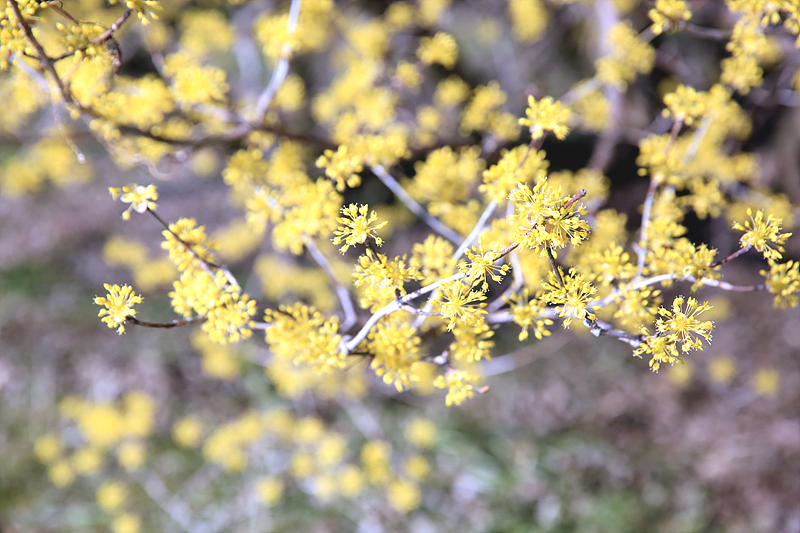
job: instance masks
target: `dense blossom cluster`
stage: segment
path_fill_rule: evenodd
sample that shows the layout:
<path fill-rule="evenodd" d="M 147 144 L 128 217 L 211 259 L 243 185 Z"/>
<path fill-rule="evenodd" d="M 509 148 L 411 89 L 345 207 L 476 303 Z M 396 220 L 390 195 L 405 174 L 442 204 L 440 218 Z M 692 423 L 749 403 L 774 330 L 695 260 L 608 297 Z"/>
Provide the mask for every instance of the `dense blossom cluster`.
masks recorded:
<path fill-rule="evenodd" d="M 444 391 L 446 405 L 459 405 L 485 390 L 481 362 L 495 356 L 496 331 L 514 323 L 520 341 L 548 337 L 555 322 L 623 340 L 656 371 L 710 342 L 713 323 L 700 317 L 711 306 L 681 295 L 664 308 L 662 288 L 735 287 L 723 280 L 723 264 L 753 248 L 763 255 L 763 284 L 746 289 L 770 291 L 777 307 L 797 307 L 800 284 L 797 261 L 782 261 L 794 214 L 786 198 L 757 187 L 755 155 L 737 150 L 754 128 L 740 98 L 763 83 L 764 68 L 782 56 L 773 34 L 780 28 L 800 34 L 800 12 L 790 4 L 750 0 L 727 0 L 733 22 L 719 76 L 706 87 L 664 83 L 655 125 L 636 132 L 639 174 L 650 182 L 641 200 L 641 223 L 632 235 L 626 216 L 605 203 L 610 195 L 609 164 L 592 161 L 586 169 L 552 171 L 543 141 L 563 142 L 572 131 L 600 133 L 598 145 L 619 139 L 620 101 L 625 91 L 653 69 L 659 52 L 654 36 L 693 28 L 691 5 L 681 0 L 656 0 L 647 12 L 652 25 L 634 29 L 627 2 L 614 1 L 621 13 L 598 30 L 593 71 L 557 100 L 513 68 L 494 78 L 470 75 L 474 43 L 458 27 L 457 6 L 446 0 L 392 3 L 381 14 L 354 14 L 331 0 L 295 0 L 263 14 L 255 4 L 180 9 L 154 0 L 128 0 L 115 8 L 82 1 L 73 6 L 27 0 L 7 0 L 0 12 L 0 100 L 14 103 L 0 117 L 0 129 L 23 138 L 26 125 L 50 112 L 58 126 L 1 162 L 0 193 L 14 196 L 91 179 L 91 169 L 75 139 L 81 123 L 119 167 L 141 167 L 157 179 L 173 176 L 162 169 L 227 157 L 220 177 L 241 216 L 211 236 L 195 217 L 165 222 L 157 212 L 157 186 L 132 184 L 109 189 L 114 200 L 127 204 L 123 219 L 136 212 L 162 226 L 164 257 L 153 258 L 144 243 L 115 236 L 103 249 L 107 263 L 131 268 L 136 287 L 109 284 L 95 300 L 103 323 L 122 334 L 128 325 L 171 327 L 200 324 L 191 341 L 208 375 L 229 381 L 242 373 L 242 352 L 256 331 L 266 349 L 264 374 L 280 396 L 296 400 L 311 392 L 324 398 L 364 396 L 372 373 L 393 393 Z M 430 467 L 421 452 L 401 463 L 388 441 L 370 438 L 352 455 L 344 436 L 326 427 L 322 420 L 274 410 L 248 413 L 213 430 L 191 416 L 177 421 L 171 433 L 177 446 L 201 449 L 205 459 L 228 471 L 241 471 L 270 445 L 291 457 L 252 487 L 262 504 L 276 506 L 291 482 L 322 502 L 378 490 L 396 512 L 406 513 L 422 505 L 419 485 Z M 75 424 L 84 442 L 67 458 L 65 444 L 52 434 L 40 439 L 36 451 L 59 487 L 100 469 L 113 449 L 122 468 L 135 471 L 144 461 L 144 439 L 153 431 L 153 398 L 131 392 L 119 406 L 68 399 L 61 404 L 64 417 Z M 503 23 L 511 30 L 504 45 L 526 47 L 542 40 L 552 8 L 538 0 L 509 0 L 504 20 L 481 27 L 487 43 L 501 39 Z M 97 489 L 98 505 L 113 516 L 116 533 L 137 533 L 140 519 L 124 510 L 132 491 L 122 482 L 108 481 Z M 688 219 L 724 218 L 740 235 L 738 249 L 721 251 L 688 239 Z M 172 283 L 168 296 L 177 320 L 156 324 L 139 319 L 140 294 Z M 119 39 L 140 43 L 148 71 L 122 70 Z M 224 263 L 250 258 L 263 289 L 258 298 Z M 273 70 L 269 83 L 255 92 L 246 54 Z M 424 448 L 426 429 L 415 428 L 408 446 Z"/>

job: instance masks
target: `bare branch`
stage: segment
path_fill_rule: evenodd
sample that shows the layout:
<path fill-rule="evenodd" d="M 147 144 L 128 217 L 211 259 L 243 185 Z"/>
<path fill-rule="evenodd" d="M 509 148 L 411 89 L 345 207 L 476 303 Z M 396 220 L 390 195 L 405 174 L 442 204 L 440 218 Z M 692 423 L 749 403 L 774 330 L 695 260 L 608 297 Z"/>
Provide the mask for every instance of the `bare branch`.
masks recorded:
<path fill-rule="evenodd" d="M 454 243 L 458 243 L 462 241 L 460 235 L 446 226 L 433 216 L 423 207 L 412 198 L 402 187 L 393 176 L 390 175 L 382 165 L 374 165 L 369 168 L 393 194 L 411 211 L 415 214 L 432 229 L 436 232 Z"/>
<path fill-rule="evenodd" d="M 344 320 L 341 326 L 341 331 L 346 332 L 358 321 L 350 293 L 344 285 L 339 279 L 326 257 L 319 249 L 314 241 L 311 237 L 305 236 L 304 241 L 304 245 L 318 265 L 325 271 L 329 278 L 339 299 L 344 315 Z"/>
<path fill-rule="evenodd" d="M 289 13 L 286 34 L 287 41 L 284 43 L 280 58 L 276 64 L 269 83 L 258 99 L 257 103 L 254 123 L 258 125 L 262 124 L 266 115 L 268 109 L 278 90 L 285 80 L 288 73 L 289 65 L 289 59 L 292 53 L 292 47 L 291 42 L 296 30 L 300 10 L 301 0 L 292 0 Z"/>

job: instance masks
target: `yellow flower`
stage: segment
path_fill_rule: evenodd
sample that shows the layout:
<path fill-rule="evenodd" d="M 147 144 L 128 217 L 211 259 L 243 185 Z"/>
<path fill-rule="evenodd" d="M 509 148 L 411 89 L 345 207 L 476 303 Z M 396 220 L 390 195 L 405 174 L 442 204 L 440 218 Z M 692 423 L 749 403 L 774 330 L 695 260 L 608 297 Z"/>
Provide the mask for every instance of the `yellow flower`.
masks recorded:
<path fill-rule="evenodd" d="M 438 302 L 441 314 L 449 320 L 447 328 L 450 332 L 459 321 L 465 324 L 472 324 L 479 320 L 480 316 L 488 312 L 483 308 L 487 305 L 482 301 L 486 299 L 486 295 L 481 290 L 471 290 L 471 286 L 462 282 L 461 279 L 441 285 L 441 290 L 442 302 Z"/>
<path fill-rule="evenodd" d="M 571 117 L 572 113 L 568 107 L 548 96 L 537 102 L 533 95 L 528 95 L 528 107 L 526 110 L 526 118 L 519 118 L 519 124 L 529 128 L 533 139 L 539 139 L 548 131 L 552 132 L 559 140 L 563 140 L 569 132 L 569 128 L 567 124 Z"/>
<path fill-rule="evenodd" d="M 574 269 L 570 268 L 568 274 L 562 274 L 560 280 L 553 271 L 549 271 L 549 279 L 543 286 L 545 291 L 541 297 L 543 303 L 559 305 L 558 312 L 560 317 L 566 317 L 563 324 L 564 328 L 568 328 L 572 317 L 582 320 L 586 318 L 594 321 L 595 315 L 588 306 L 590 299 L 596 292 L 596 288 Z"/>
<path fill-rule="evenodd" d="M 716 357 L 709 362 L 708 371 L 711 378 L 714 382 L 724 385 L 730 384 L 736 373 L 736 366 L 734 360 L 727 356 L 722 355 Z"/>
<path fill-rule="evenodd" d="M 125 330 L 124 324 L 128 317 L 136 316 L 136 311 L 132 306 L 143 301 L 142 295 L 134 295 L 132 287 L 125 285 L 124 286 L 103 284 L 108 293 L 106 297 L 94 297 L 94 304 L 105 306 L 105 309 L 101 309 L 98 315 L 109 328 L 117 328 L 117 333 L 122 334 Z"/>
<path fill-rule="evenodd" d="M 699 305 L 696 299 L 689 297 L 687 301 L 681 296 L 674 299 L 671 311 L 663 307 L 658 310 L 661 317 L 657 320 L 656 329 L 660 335 L 676 335 L 676 342 L 680 342 L 682 351 L 686 353 L 691 349 L 703 350 L 700 338 L 704 338 L 707 342 L 711 342 L 711 332 L 713 325 L 712 321 L 701 322 L 696 318 L 711 307 L 706 303 Z"/>
<path fill-rule="evenodd" d="M 442 389 L 449 389 L 446 398 L 446 406 L 459 405 L 468 399 L 474 397 L 475 385 L 481 378 L 479 375 L 472 374 L 465 370 L 448 369 L 446 373 L 437 377 L 434 381 L 434 387 Z"/>
<path fill-rule="evenodd" d="M 761 275 L 766 277 L 766 284 L 770 292 L 775 295 L 774 302 L 775 307 L 785 309 L 788 307 L 797 307 L 798 303 L 798 298 L 797 293 L 800 292 L 800 262 L 788 261 L 786 264 L 771 263 L 769 272 L 762 270 Z"/>
<path fill-rule="evenodd" d="M 335 152 L 329 149 L 324 151 L 324 154 L 316 160 L 316 166 L 325 169 L 325 174 L 330 178 L 336 182 L 336 189 L 340 192 L 345 191 L 345 185 L 352 188 L 359 186 L 361 183 L 361 178 L 358 174 L 363 171 L 364 158 L 362 154 L 356 152 L 354 148 L 344 144 L 339 146 Z"/>
<path fill-rule="evenodd" d="M 121 508 L 128 498 L 128 491 L 124 484 L 117 481 L 105 481 L 98 489 L 96 494 L 97 502 L 103 510 L 109 513 L 113 513 Z"/>
<path fill-rule="evenodd" d="M 197 446 L 199 442 L 202 430 L 202 424 L 196 416 L 190 415 L 181 419 L 173 425 L 172 434 L 173 440 L 182 447 L 189 448 Z"/>
<path fill-rule="evenodd" d="M 97 448 L 87 447 L 76 450 L 72 458 L 73 467 L 76 473 L 83 475 L 91 475 L 96 473 L 103 465 L 103 455 L 101 450 Z"/>
<path fill-rule="evenodd" d="M 256 302 L 250 299 L 247 294 L 243 294 L 238 291 L 227 291 L 221 294 L 214 307 L 210 310 L 202 327 L 212 341 L 222 344 L 238 342 L 251 336 L 255 323 L 251 318 L 256 314 Z"/>
<path fill-rule="evenodd" d="M 377 440 L 373 440 L 365 443 L 362 448 L 360 456 L 363 467 L 369 481 L 375 485 L 384 485 L 391 479 L 392 473 L 392 469 L 389 463 L 392 451 L 391 446 L 388 442 Z"/>
<path fill-rule="evenodd" d="M 742 247 L 750 246 L 754 247 L 757 251 L 762 252 L 765 259 L 775 261 L 781 259 L 784 251 L 783 245 L 793 233 L 780 233 L 782 221 L 781 217 L 776 217 L 772 215 L 768 215 L 765 221 L 763 211 L 759 210 L 753 216 L 752 209 L 748 208 L 747 215 L 751 217 L 751 221 L 746 221 L 744 225 L 734 221 L 733 229 L 746 232 L 739 241 Z M 772 248 L 769 243 L 773 243 L 776 247 Z"/>
<path fill-rule="evenodd" d="M 423 63 L 430 64 L 438 63 L 450 70 L 455 64 L 458 54 L 458 47 L 453 37 L 443 32 L 438 32 L 432 37 L 423 37 L 420 42 L 420 45 L 417 51 L 417 56 Z"/>
<path fill-rule="evenodd" d="M 637 349 L 633 353 L 633 355 L 639 357 L 643 354 L 651 355 L 651 359 L 649 365 L 654 373 L 658 371 L 661 363 L 677 364 L 682 364 L 679 353 L 676 347 L 677 337 L 674 333 L 665 335 L 655 335 L 647 336 Z"/>
<path fill-rule="evenodd" d="M 110 187 L 109 191 L 114 200 L 120 199 L 124 203 L 130 204 L 127 210 L 123 213 L 122 218 L 127 221 L 130 217 L 131 208 L 139 213 L 143 213 L 148 210 L 155 210 L 157 206 L 155 202 L 158 198 L 158 194 L 155 185 L 145 186 L 134 184 L 118 188 Z"/>
<path fill-rule="evenodd" d="M 421 500 L 421 491 L 418 485 L 414 482 L 402 480 L 395 480 L 387 487 L 387 495 L 390 505 L 396 510 L 402 513 L 407 513 L 419 507 Z"/>
<path fill-rule="evenodd" d="M 371 236 L 379 247 L 384 241 L 377 234 L 377 230 L 386 225 L 386 221 L 375 224 L 373 224 L 377 219 L 377 215 L 374 210 L 368 215 L 368 205 L 363 205 L 359 207 L 352 203 L 348 207 L 344 207 L 341 211 L 344 216 L 335 219 L 341 224 L 334 233 L 336 236 L 333 240 L 333 244 L 337 245 L 344 242 L 344 246 L 340 248 L 340 253 L 345 253 L 349 247 L 358 244 L 363 244 Z"/>
<path fill-rule="evenodd" d="M 543 256 L 547 248 L 554 251 L 570 244 L 577 246 L 588 237 L 590 230 L 588 223 L 579 217 L 587 212 L 585 206 L 576 202 L 570 204 L 570 198 L 562 195 L 561 187 L 550 187 L 544 177 L 538 181 L 532 190 L 524 183 L 519 185 L 509 196 L 509 200 L 515 204 L 515 209 L 511 220 L 515 228 L 515 241 L 527 248 L 538 249 Z"/>
<path fill-rule="evenodd" d="M 405 461 L 405 470 L 411 478 L 418 480 L 422 480 L 426 478 L 430 471 L 430 465 L 427 459 L 421 455 L 413 455 Z"/>
<path fill-rule="evenodd" d="M 278 478 L 270 476 L 262 478 L 257 482 L 256 489 L 256 494 L 259 501 L 267 506 L 271 507 L 277 504 L 282 498 L 284 490 L 284 483 Z"/>
<path fill-rule="evenodd" d="M 130 513 L 125 513 L 114 519 L 112 527 L 114 533 L 139 533 L 141 525 L 141 521 L 138 515 Z"/>
<path fill-rule="evenodd" d="M 52 434 L 46 434 L 37 439 L 34 445 L 34 453 L 41 462 L 46 463 L 52 463 L 61 456 L 63 447 L 60 440 Z"/>
<path fill-rule="evenodd" d="M 604 83 L 615 85 L 623 90 L 636 78 L 637 74 L 645 74 L 651 72 L 655 59 L 655 49 L 649 44 L 641 39 L 628 21 L 623 21 L 614 26 L 607 34 L 607 40 L 613 50 L 610 55 L 599 58 L 596 62 L 598 79 Z"/>
<path fill-rule="evenodd" d="M 48 470 L 48 476 L 56 487 L 62 488 L 70 485 L 75 479 L 75 475 L 74 471 L 67 460 L 62 459 L 55 462 Z"/>
<path fill-rule="evenodd" d="M 436 427 L 433 421 L 427 418 L 416 418 L 409 423 L 405 430 L 405 438 L 411 443 L 421 448 L 429 448 L 435 443 L 437 435 Z"/>
<path fill-rule="evenodd" d="M 144 463 L 146 456 L 146 450 L 143 443 L 136 441 L 129 441 L 121 444 L 117 450 L 117 458 L 121 466 L 131 473 L 139 469 Z"/>
<path fill-rule="evenodd" d="M 538 298 L 529 299 L 529 289 L 526 288 L 521 292 L 516 293 L 512 299 L 506 299 L 511 306 L 511 310 L 513 314 L 513 321 L 522 328 L 517 339 L 521 342 L 525 341 L 529 336 L 528 328 L 532 328 L 535 338 L 540 340 L 545 336 L 550 336 L 552 333 L 545 328 L 553 324 L 552 320 L 543 316 L 544 307 Z"/>
<path fill-rule="evenodd" d="M 358 495 L 363 490 L 364 480 L 363 472 L 356 465 L 344 465 L 338 475 L 339 487 L 339 491 L 343 496 L 351 498 Z"/>
<path fill-rule="evenodd" d="M 510 265 L 505 264 L 498 268 L 494 264 L 499 258 L 500 254 L 495 251 L 484 252 L 482 241 L 479 240 L 479 246 L 464 251 L 470 262 L 459 264 L 459 271 L 463 273 L 467 274 L 467 279 L 473 284 L 480 280 L 482 283 L 481 287 L 484 291 L 488 289 L 487 276 L 497 283 L 502 282 L 502 276 L 506 274 L 510 269 Z"/>
<path fill-rule="evenodd" d="M 688 21 L 691 17 L 691 12 L 687 4 L 684 0 L 656 0 L 655 5 L 655 9 L 651 9 L 647 14 L 653 22 L 651 29 L 657 36 L 665 31 L 672 31 L 676 26 L 678 21 Z"/>
<path fill-rule="evenodd" d="M 752 387 L 760 396 L 771 396 L 776 393 L 779 385 L 780 377 L 778 371 L 773 368 L 766 368 L 766 367 L 758 370 L 752 379 Z"/>

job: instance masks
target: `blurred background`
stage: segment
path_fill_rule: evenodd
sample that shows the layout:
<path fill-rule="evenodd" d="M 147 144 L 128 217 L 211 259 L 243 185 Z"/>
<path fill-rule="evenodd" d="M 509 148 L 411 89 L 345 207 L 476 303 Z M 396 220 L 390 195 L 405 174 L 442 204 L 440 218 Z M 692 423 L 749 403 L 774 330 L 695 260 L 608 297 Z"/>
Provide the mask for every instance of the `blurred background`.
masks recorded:
<path fill-rule="evenodd" d="M 169 221 L 192 216 L 220 241 L 221 254 L 250 294 L 269 305 L 299 298 L 337 309 L 325 275 L 292 285 L 293 274 L 314 264 L 247 236 L 243 208 L 223 181 L 223 168 L 238 144 L 176 149 L 144 165 L 115 153 L 113 161 L 83 121 L 73 121 L 43 93 L 31 112 L 12 122 L 14 70 L 0 73 L 0 114 L 7 116 L 0 134 L 0 532 L 136 531 L 329 531 L 800 532 L 800 316 L 797 309 L 775 310 L 770 293 L 727 293 L 703 287 L 695 296 L 712 304 L 713 344 L 686 357 L 686 364 L 654 372 L 621 341 L 593 337 L 578 324 L 565 331 L 556 323 L 549 338 L 518 343 L 516 326 L 497 329 L 492 360 L 484 364 L 486 391 L 458 407 L 445 407 L 442 391 L 396 393 L 359 361 L 332 384 L 279 369 L 264 373 L 270 356 L 260 334 L 240 346 L 210 347 L 191 327 L 163 330 L 128 327 L 121 337 L 100 322 L 93 297 L 105 295 L 104 283 L 129 283 L 145 296 L 138 317 L 156 322 L 173 320 L 168 294 L 175 275 L 160 248 L 161 228 L 152 218 L 136 214 L 126 223 L 106 190 L 133 182 L 159 185 L 159 216 Z M 412 55 L 417 41 L 441 29 L 453 35 L 460 49 L 454 72 L 473 87 L 496 80 L 508 95 L 505 111 L 523 117 L 527 94 L 559 96 L 593 75 L 603 33 L 623 19 L 639 32 L 650 28 L 649 2 L 517 2 L 530 11 L 513 12 L 506 1 L 404 3 L 420 18 L 392 36 L 385 60 Z M 654 67 L 610 99 L 611 115 L 593 131 L 585 116 L 566 141 L 544 141 L 551 171 L 583 169 L 594 158 L 611 182 L 607 206 L 627 215 L 631 236 L 637 227 L 649 177 L 637 175 L 637 143 L 649 133 L 666 134 L 672 124 L 661 116 L 662 96 L 681 83 L 705 90 L 718 81 L 727 38 L 740 16 L 722 2 L 689 2 L 695 27 L 647 37 L 655 52 Z M 290 9 L 284 3 L 164 2 L 158 20 L 144 26 L 133 16 L 117 34 L 123 60 L 119 75 L 134 78 L 155 73 L 158 54 L 196 46 L 189 38 L 228 31 L 232 38 L 202 57 L 227 72 L 232 110 L 252 105 L 275 67 L 251 27 L 254 20 Z M 762 84 L 734 97 L 753 123 L 749 137 L 727 143 L 728 152 L 753 154 L 758 169 L 744 184 L 773 199 L 777 193 L 791 216 L 800 201 L 800 99 L 793 82 L 800 59 L 792 33 L 780 24 L 762 29 L 775 53 L 760 60 Z M 310 102 L 329 85 L 335 70 L 328 52 L 351 45 L 349 30 L 387 20 L 393 2 L 347 1 L 333 5 L 331 40 L 318 51 L 292 59 L 292 75 L 302 79 L 308 97 L 295 110 L 282 109 L 275 120 L 305 138 L 310 174 L 325 145 L 314 140 L 327 134 L 314 120 Z M 387 247 L 391 254 L 407 253 L 426 231 L 375 176 L 365 171 L 362 186 L 345 192 L 345 202 L 365 202 L 391 221 Z M 700 219 L 691 214 L 685 220 L 691 238 L 730 253 L 739 245 L 727 219 Z M 761 284 L 765 262 L 753 252 L 723 267 L 724 279 L 739 285 Z M 451 132 L 436 142 L 479 143 L 491 164 L 501 148 L 517 145 L 489 134 Z M 124 8 L 85 0 L 63 6 L 76 17 L 111 24 Z M 35 187 L 19 186 L 23 167 L 44 176 Z M 418 147 L 404 167 L 409 175 L 429 146 Z M 800 259 L 800 240 L 789 241 L 784 259 Z M 43 33 L 60 18 L 47 11 L 39 24 Z M 689 285 L 665 288 L 665 302 Z M 188 14 L 213 13 L 202 25 Z M 698 27 L 721 32 L 708 39 Z"/>

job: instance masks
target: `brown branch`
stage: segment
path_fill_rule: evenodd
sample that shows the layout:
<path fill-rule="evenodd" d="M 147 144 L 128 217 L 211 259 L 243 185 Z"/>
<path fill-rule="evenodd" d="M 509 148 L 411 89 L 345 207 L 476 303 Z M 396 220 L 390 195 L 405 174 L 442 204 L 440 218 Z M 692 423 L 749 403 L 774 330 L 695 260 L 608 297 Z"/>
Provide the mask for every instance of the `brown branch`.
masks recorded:
<path fill-rule="evenodd" d="M 646 336 L 644 335 L 633 335 L 624 331 L 614 328 L 609 324 L 599 321 L 596 319 L 593 320 L 587 317 L 583 321 L 585 326 L 589 328 L 591 333 L 596 337 L 605 336 L 615 338 L 634 347 L 638 347 L 644 340 Z"/>
<path fill-rule="evenodd" d="M 123 23 L 129 18 L 134 9 L 128 8 L 106 31 L 86 45 L 69 52 L 64 53 L 60 56 L 53 58 L 53 62 L 58 61 L 72 56 L 79 52 L 84 52 L 91 44 L 101 44 L 113 39 L 113 35 L 115 31 L 119 30 Z M 69 14 L 62 10 L 57 9 L 61 14 L 66 16 Z M 68 16 L 74 23 L 79 23 L 79 22 Z"/>
<path fill-rule="evenodd" d="M 551 267 L 556 276 L 559 283 L 562 288 L 566 288 L 561 272 L 556 263 L 555 258 L 551 249 L 549 245 L 545 244 L 544 247 L 547 253 L 547 255 L 551 265 Z"/>
<path fill-rule="evenodd" d="M 228 268 L 223 265 L 219 265 L 200 257 L 190 244 L 182 239 L 170 228 L 169 224 L 165 221 L 154 211 L 149 208 L 147 210 L 177 241 L 181 243 L 192 256 L 198 261 L 205 272 L 214 278 L 216 274 L 210 269 L 215 268 L 219 270 L 223 273 L 230 284 L 235 287 L 240 287 L 240 285 Z"/>
<path fill-rule="evenodd" d="M 143 321 L 132 316 L 128 316 L 125 321 L 126 322 L 139 326 L 160 329 L 170 329 L 184 326 L 196 323 L 201 323 L 206 321 L 208 317 L 202 316 L 197 316 L 180 319 L 176 319 L 168 323 L 156 323 Z"/>
<path fill-rule="evenodd" d="M 644 4 L 651 9 L 655 10 L 670 19 L 673 25 L 676 29 L 700 38 L 717 41 L 725 42 L 729 41 L 732 35 L 732 31 L 702 26 L 680 19 L 676 19 L 655 8 L 655 3 L 651 0 L 643 0 Z"/>
<path fill-rule="evenodd" d="M 711 268 L 717 267 L 742 255 L 752 249 L 752 245 L 747 245 L 726 257 L 722 259 L 713 262 L 710 265 Z"/>
<path fill-rule="evenodd" d="M 572 197 L 566 202 L 563 204 L 562 209 L 568 209 L 576 202 L 580 199 L 587 195 L 587 191 L 584 189 L 582 189 Z"/>
<path fill-rule="evenodd" d="M 715 41 L 726 42 L 730 40 L 732 35 L 732 31 L 702 26 L 685 21 L 679 21 L 677 26 L 679 30 L 694 36 L 701 38 Z"/>
<path fill-rule="evenodd" d="M 73 99 L 69 91 L 57 73 L 55 69 L 53 60 L 47 55 L 42 46 L 34 36 L 30 27 L 21 13 L 17 0 L 8 0 L 8 3 L 17 19 L 18 25 L 36 51 L 38 55 L 37 59 L 45 70 L 52 76 L 65 102 L 69 103 L 73 103 Z"/>

